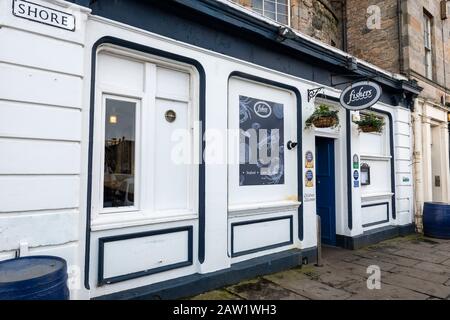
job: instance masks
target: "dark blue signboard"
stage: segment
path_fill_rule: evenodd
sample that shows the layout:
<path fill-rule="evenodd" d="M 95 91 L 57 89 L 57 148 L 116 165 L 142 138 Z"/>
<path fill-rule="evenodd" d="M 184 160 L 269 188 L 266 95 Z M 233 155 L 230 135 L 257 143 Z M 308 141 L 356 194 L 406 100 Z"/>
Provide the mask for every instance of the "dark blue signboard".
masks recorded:
<path fill-rule="evenodd" d="M 377 103 L 381 96 L 382 92 L 381 87 L 377 84 L 373 82 L 368 81 L 364 81 L 355 83 L 345 89 L 342 93 L 340 98 L 340 102 L 343 107 L 350 110 L 360 110 L 368 108 Z"/>
<path fill-rule="evenodd" d="M 285 179 L 284 174 L 284 117 L 283 104 L 243 96 L 239 96 L 240 147 L 240 186 L 273 185 L 284 184 Z"/>

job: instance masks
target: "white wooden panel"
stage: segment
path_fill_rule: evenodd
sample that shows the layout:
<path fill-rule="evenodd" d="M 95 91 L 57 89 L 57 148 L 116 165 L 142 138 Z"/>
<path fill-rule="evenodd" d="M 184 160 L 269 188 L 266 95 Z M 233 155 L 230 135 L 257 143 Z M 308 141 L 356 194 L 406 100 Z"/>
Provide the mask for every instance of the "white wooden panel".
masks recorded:
<path fill-rule="evenodd" d="M 158 99 L 156 103 L 155 152 L 154 150 L 155 162 L 155 210 L 180 209 L 188 209 L 189 174 L 190 170 L 189 157 L 183 159 L 183 153 L 173 152 L 179 150 L 189 153 L 190 147 L 190 135 L 188 129 L 188 105 L 185 103 L 180 103 L 163 100 Z M 165 111 L 170 110 L 175 111 L 177 116 L 174 122 L 170 123 L 165 120 Z"/>
<path fill-rule="evenodd" d="M 27 102 L 31 102 L 43 104 L 64 106 L 76 108 L 81 108 L 82 84 L 82 79 L 79 77 L 60 74 L 44 71 L 9 65 L 0 63 L 0 99 L 13 100 Z"/>
<path fill-rule="evenodd" d="M 366 160 L 362 158 L 360 163 L 367 163 L 370 167 L 370 185 L 366 185 L 361 186 L 361 191 L 363 194 L 371 194 L 383 192 L 391 192 L 391 168 L 390 161 L 376 161 Z"/>
<path fill-rule="evenodd" d="M 189 99 L 189 86 L 190 78 L 189 74 L 165 68 L 157 67 L 157 96 L 177 98 L 187 100 Z"/>
<path fill-rule="evenodd" d="M 410 186 L 397 186 L 396 191 L 396 198 L 400 199 L 404 199 L 411 198 L 412 196 L 412 187 Z"/>
<path fill-rule="evenodd" d="M 395 170 L 396 172 L 407 173 L 411 173 L 412 171 L 412 164 L 410 161 L 404 160 L 396 160 Z"/>
<path fill-rule="evenodd" d="M 8 45 L 4 45 L 0 51 L 0 61 L 7 62 L 62 72 L 79 75 L 83 75 L 83 47 L 80 45 L 30 33 L 8 28 L 0 28 L 0 43 L 8 43 Z"/>
<path fill-rule="evenodd" d="M 0 101 L 0 136 L 36 138 L 41 139 L 68 140 L 81 141 L 81 114 L 80 110 L 54 107 L 49 107 L 38 105 L 26 104 L 4 101 Z"/>
<path fill-rule="evenodd" d="M 399 134 L 410 135 L 410 130 L 411 132 L 410 126 L 408 123 L 400 122 L 395 122 L 394 126 L 395 128 L 394 130 L 396 134 Z"/>
<path fill-rule="evenodd" d="M 0 252 L 0 261 L 7 260 L 15 258 L 15 253 L 14 251 L 10 251 L 8 252 Z"/>
<path fill-rule="evenodd" d="M 31 210 L 57 209 L 64 208 L 76 208 L 79 204 L 80 183 L 78 177 L 74 176 L 0 176 L 0 212 L 26 211 Z"/>
<path fill-rule="evenodd" d="M 401 160 L 411 160 L 412 152 L 409 148 L 396 148 L 395 151 L 396 155 L 396 159 Z"/>
<path fill-rule="evenodd" d="M 410 116 L 410 111 L 406 109 L 399 108 L 395 108 L 396 112 L 396 120 L 406 122 L 410 123 L 409 122 L 411 121 Z"/>
<path fill-rule="evenodd" d="M 2 150 L 2 157 L 0 157 L 0 174 L 73 174 L 80 173 L 80 169 L 81 151 L 80 144 L 76 142 L 65 142 L 49 141 L 0 138 L 0 150 Z"/>
<path fill-rule="evenodd" d="M 386 204 L 381 204 L 379 205 L 366 207 L 362 207 L 362 224 L 365 225 L 376 223 L 384 221 L 387 222 L 388 213 L 387 208 L 388 208 Z M 389 215 L 391 210 L 389 204 Z M 364 203 L 363 206 L 365 205 Z"/>
<path fill-rule="evenodd" d="M 250 250 L 267 247 L 273 245 L 289 242 L 291 233 L 291 225 L 289 219 L 282 219 L 257 223 L 233 226 L 234 239 L 232 239 L 234 246 L 234 253 L 237 253 Z"/>
<path fill-rule="evenodd" d="M 67 1 L 61 2 L 43 0 L 34 0 L 31 2 L 35 3 L 71 14 L 75 16 L 76 28 L 74 32 L 44 24 L 17 17 L 12 14 L 12 0 L 2 0 L 0 3 L 0 25 L 11 26 L 14 28 L 27 30 L 33 33 L 37 33 L 46 35 L 60 39 L 63 41 L 77 42 L 84 45 L 85 31 L 85 24 L 87 20 L 85 14 L 88 9 L 81 11 L 79 6 L 74 5 Z"/>
<path fill-rule="evenodd" d="M 78 212 L 74 210 L 67 212 L 50 213 L 46 214 L 42 213 L 32 215 L 20 213 L 19 215 L 4 217 L 0 214 L 0 225 L 1 233 L 0 250 L 13 250 L 18 248 L 21 241 L 27 242 L 30 247 L 44 246 L 49 245 L 55 245 L 72 241 L 77 240 Z"/>
<path fill-rule="evenodd" d="M 410 209 L 410 200 L 408 199 L 400 199 L 396 201 L 397 206 L 396 208 L 397 212 L 404 211 L 409 211 Z"/>
<path fill-rule="evenodd" d="M 400 135 L 396 134 L 395 137 L 395 146 L 398 147 L 403 147 L 410 148 L 411 146 L 411 138 L 410 136 Z"/>
<path fill-rule="evenodd" d="M 375 133 L 365 133 L 361 132 L 360 135 L 360 153 L 362 154 L 373 155 L 386 155 L 385 138 L 385 136 L 381 134 Z"/>
<path fill-rule="evenodd" d="M 170 233 L 110 242 L 106 242 L 104 248 L 104 277 L 108 278 L 156 268 L 188 261 L 188 231 Z"/>
<path fill-rule="evenodd" d="M 111 87 L 116 87 L 122 90 L 127 89 L 134 91 L 144 91 L 144 65 L 143 63 L 104 53 L 98 56 L 98 74 L 99 84 Z"/>

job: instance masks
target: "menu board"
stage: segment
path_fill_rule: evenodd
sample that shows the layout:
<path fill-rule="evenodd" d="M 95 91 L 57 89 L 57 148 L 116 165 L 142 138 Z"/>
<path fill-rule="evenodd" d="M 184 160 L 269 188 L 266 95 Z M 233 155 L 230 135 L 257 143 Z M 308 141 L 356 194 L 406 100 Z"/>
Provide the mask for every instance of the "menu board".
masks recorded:
<path fill-rule="evenodd" d="M 240 186 L 275 185 L 284 184 L 285 180 L 284 159 L 284 108 L 283 104 L 273 102 L 244 96 L 239 96 L 240 149 L 240 178 L 239 182 Z"/>

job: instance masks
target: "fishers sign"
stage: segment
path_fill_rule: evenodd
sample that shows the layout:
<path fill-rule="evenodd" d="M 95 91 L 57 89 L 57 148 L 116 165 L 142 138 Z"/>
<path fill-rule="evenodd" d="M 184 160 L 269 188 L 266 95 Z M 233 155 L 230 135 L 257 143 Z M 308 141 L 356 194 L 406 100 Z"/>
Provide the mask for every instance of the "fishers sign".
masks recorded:
<path fill-rule="evenodd" d="M 21 0 L 13 0 L 13 14 L 18 17 L 44 24 L 59 28 L 65 29 L 71 31 L 75 31 L 75 16 L 71 14 L 61 11 L 45 6 L 27 1 Z"/>
<path fill-rule="evenodd" d="M 378 102 L 381 96 L 382 92 L 381 87 L 377 84 L 373 82 L 369 81 L 361 81 L 353 84 L 345 89 L 342 93 L 340 98 L 340 102 L 343 107 L 350 110 L 360 110 L 368 108 L 372 106 Z"/>

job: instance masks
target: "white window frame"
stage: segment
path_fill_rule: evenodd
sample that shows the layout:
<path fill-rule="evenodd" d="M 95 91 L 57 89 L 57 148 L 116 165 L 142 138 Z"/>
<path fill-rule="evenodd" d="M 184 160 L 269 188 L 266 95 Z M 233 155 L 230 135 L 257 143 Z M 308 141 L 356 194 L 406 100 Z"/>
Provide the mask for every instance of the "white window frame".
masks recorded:
<path fill-rule="evenodd" d="M 108 93 L 109 90 L 104 90 L 101 98 L 102 110 L 102 128 L 101 132 L 102 138 L 101 159 L 102 159 L 99 172 L 100 176 L 101 187 L 99 191 L 101 207 L 102 207 L 101 212 L 102 214 L 122 212 L 134 212 L 138 211 L 140 206 L 141 178 L 140 179 L 141 171 L 141 142 L 141 120 L 142 98 L 138 97 L 128 97 L 112 93 Z M 104 192 L 105 146 L 105 131 L 106 127 L 105 123 L 106 119 L 106 100 L 108 99 L 122 101 L 133 103 L 135 103 L 135 153 L 134 192 L 134 206 L 110 207 L 103 207 L 104 199 Z"/>
<path fill-rule="evenodd" d="M 278 21 L 278 1 L 281 1 L 279 0 L 261 0 L 262 2 L 262 13 L 259 13 L 262 15 L 267 18 L 275 21 L 281 24 L 282 23 Z M 275 19 L 270 18 L 270 17 L 265 14 L 266 10 L 265 9 L 265 2 L 267 1 L 274 2 L 275 6 L 275 12 L 273 12 L 275 15 Z M 285 25 L 290 26 L 291 24 L 291 8 L 290 1 L 292 0 L 286 0 L 287 12 L 287 24 Z"/>
<path fill-rule="evenodd" d="M 94 142 L 93 153 L 92 202 L 91 227 L 93 231 L 149 224 L 198 218 L 199 165 L 193 161 L 189 170 L 188 193 L 188 210 L 172 210 L 156 211 L 154 207 L 154 166 L 153 154 L 154 136 L 148 133 L 151 126 L 144 126 L 144 120 L 155 124 L 154 113 L 144 106 L 155 106 L 157 99 L 168 99 L 187 103 L 188 109 L 189 128 L 191 133 L 191 142 L 192 158 L 196 156 L 195 151 L 200 147 L 194 136 L 194 124 L 199 118 L 199 74 L 193 66 L 111 45 L 104 45 L 97 50 L 97 57 L 104 53 L 128 60 L 136 61 L 145 64 L 144 83 L 145 90 L 141 91 L 137 90 L 124 89 L 99 83 L 95 88 Z M 121 100 L 136 103 L 135 170 L 135 185 L 134 206 L 125 207 L 103 208 L 104 171 L 105 123 L 106 98 Z M 156 67 L 162 67 L 190 74 L 190 90 L 188 102 L 178 97 L 170 97 L 156 94 Z M 144 166 L 144 162 L 150 165 Z"/>

